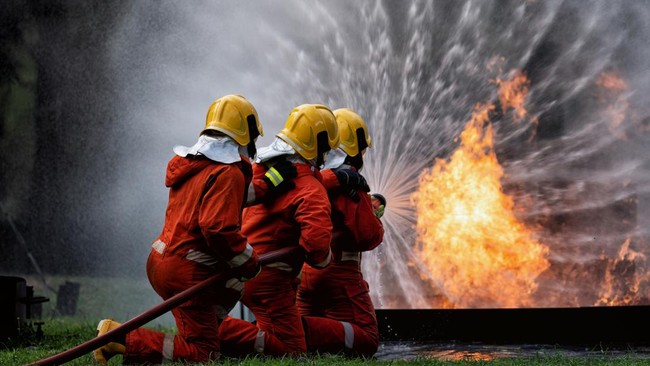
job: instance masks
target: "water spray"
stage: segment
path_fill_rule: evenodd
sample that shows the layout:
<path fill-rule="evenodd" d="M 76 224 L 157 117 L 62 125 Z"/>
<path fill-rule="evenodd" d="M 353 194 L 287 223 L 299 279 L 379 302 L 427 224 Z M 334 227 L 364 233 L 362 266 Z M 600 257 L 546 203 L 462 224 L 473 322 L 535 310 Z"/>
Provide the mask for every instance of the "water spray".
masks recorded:
<path fill-rule="evenodd" d="M 19 243 L 23 248 L 32 266 L 38 275 L 44 286 L 55 295 L 57 295 L 57 291 L 48 284 L 44 275 L 34 256 L 32 254 L 26 241 L 16 226 L 11 216 L 2 203 L 0 203 L 0 209 L 4 213 L 5 217 L 16 237 Z"/>

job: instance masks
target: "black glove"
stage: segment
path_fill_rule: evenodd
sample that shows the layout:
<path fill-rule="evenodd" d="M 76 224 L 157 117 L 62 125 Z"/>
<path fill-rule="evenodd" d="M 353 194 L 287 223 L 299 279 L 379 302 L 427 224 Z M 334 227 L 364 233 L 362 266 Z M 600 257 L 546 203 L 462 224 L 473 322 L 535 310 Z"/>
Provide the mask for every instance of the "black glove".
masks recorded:
<path fill-rule="evenodd" d="M 334 172 L 342 188 L 349 188 L 360 189 L 366 192 L 370 192 L 370 188 L 367 183 L 364 177 L 359 173 L 353 170 L 349 169 L 335 169 Z"/>
<path fill-rule="evenodd" d="M 290 161 L 283 160 L 270 167 L 263 177 L 264 182 L 267 184 L 270 193 L 279 194 L 295 188 L 295 183 L 291 180 L 297 177 L 297 169 Z"/>
<path fill-rule="evenodd" d="M 371 191 L 364 177 L 359 173 L 353 170 L 349 169 L 335 169 L 334 172 L 339 182 L 342 191 L 350 197 L 354 202 L 360 202 L 360 197 L 357 190 L 360 189 L 366 192 Z"/>
<path fill-rule="evenodd" d="M 248 261 L 241 265 L 237 267 L 230 269 L 230 273 L 232 277 L 237 279 L 241 282 L 245 282 L 250 280 L 256 277 L 261 273 L 262 267 L 258 256 L 254 253 Z"/>
<path fill-rule="evenodd" d="M 262 267 L 261 263 L 258 261 L 256 266 L 255 266 L 253 270 L 247 273 L 242 273 L 238 278 L 240 282 L 245 282 L 250 280 L 256 277 L 261 273 Z"/>

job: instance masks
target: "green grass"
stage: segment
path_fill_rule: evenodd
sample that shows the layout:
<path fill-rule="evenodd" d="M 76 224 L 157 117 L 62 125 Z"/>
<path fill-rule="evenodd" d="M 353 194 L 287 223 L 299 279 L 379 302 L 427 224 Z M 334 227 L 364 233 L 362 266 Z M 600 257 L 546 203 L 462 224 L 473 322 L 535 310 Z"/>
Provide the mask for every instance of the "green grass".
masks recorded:
<path fill-rule="evenodd" d="M 339 356 L 326 356 L 314 355 L 292 358 L 288 357 L 284 358 L 251 357 L 243 359 L 233 359 L 225 358 L 205 365 L 269 365 L 273 366 L 306 365 L 366 365 L 370 364 L 383 365 L 492 365 L 497 366 L 532 365 L 569 365 L 573 366 L 592 365 L 617 365 L 626 366 L 650 364 L 650 359 L 640 357 L 632 353 L 620 355 L 608 354 L 605 350 L 596 356 L 590 356 L 578 357 L 574 355 L 568 356 L 559 351 L 557 353 L 513 358 L 503 358 L 492 360 L 481 360 L 463 359 L 454 361 L 431 358 L 420 356 L 407 360 L 396 359 L 392 360 L 360 359 L 350 359 Z M 59 318 L 57 319 L 45 319 L 44 332 L 44 337 L 37 341 L 19 343 L 6 342 L 0 352 L 0 365 L 24 365 L 53 355 L 73 347 L 93 337 L 95 325 L 69 318 Z M 91 365 L 94 361 L 89 353 L 65 365 Z M 109 365 L 121 365 L 121 357 L 117 356 L 109 361 Z M 174 332 L 169 328 L 155 327 L 167 332 Z M 171 365 L 187 365 L 184 363 L 171 363 Z M 476 358 L 470 352 L 467 358 Z"/>
<path fill-rule="evenodd" d="M 41 340 L 14 342 L 10 340 L 4 343 L 5 349 L 0 350 L 0 365 L 21 365 L 37 361 L 66 350 L 94 337 L 94 327 L 89 324 L 80 323 L 70 319 L 61 318 L 57 319 L 46 319 L 43 328 L 44 335 Z M 70 363 L 70 365 L 88 365 L 92 363 L 91 356 L 87 355 Z"/>
<path fill-rule="evenodd" d="M 23 365 L 57 354 L 80 344 L 94 337 L 96 324 L 101 318 L 110 317 L 123 322 L 161 302 L 145 278 L 138 280 L 126 278 L 61 277 L 52 276 L 47 279 L 49 286 L 56 288 L 67 280 L 81 283 L 77 313 L 75 317 L 58 317 L 55 311 L 56 296 L 47 290 L 37 278 L 26 276 L 28 285 L 34 286 L 35 295 L 48 296 L 51 302 L 43 304 L 43 339 L 17 343 L 10 340 L 0 344 L 0 366 Z M 625 352 L 605 350 L 584 350 L 574 353 L 559 349 L 519 352 L 516 357 L 510 357 L 508 353 L 498 353 L 489 349 L 485 352 L 480 347 L 426 346 L 423 351 L 417 351 L 415 347 L 407 345 L 405 352 L 394 346 L 389 352 L 382 352 L 377 360 L 349 359 L 338 356 L 311 355 L 306 357 L 277 359 L 260 357 L 251 357 L 243 359 L 223 359 L 207 365 L 269 365 L 273 366 L 288 365 L 436 365 L 552 365 L 650 365 L 650 349 Z M 150 323 L 145 326 L 171 333 L 175 331 L 172 315 L 167 314 L 162 318 Z M 89 353 L 65 365 L 91 365 L 94 361 Z M 109 360 L 109 365 L 121 365 L 121 356 Z M 171 365 L 186 365 L 183 363 L 171 363 Z"/>

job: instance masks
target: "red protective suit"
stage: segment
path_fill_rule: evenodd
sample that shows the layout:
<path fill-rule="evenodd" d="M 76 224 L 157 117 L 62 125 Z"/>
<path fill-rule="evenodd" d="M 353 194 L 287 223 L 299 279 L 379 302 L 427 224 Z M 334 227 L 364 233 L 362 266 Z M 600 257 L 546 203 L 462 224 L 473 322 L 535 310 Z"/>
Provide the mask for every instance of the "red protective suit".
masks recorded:
<path fill-rule="evenodd" d="M 229 164 L 218 163 L 201 156 L 175 157 L 168 164 L 165 184 L 170 190 L 163 231 L 154 244 L 147 263 L 147 275 L 154 289 L 163 299 L 167 299 L 188 288 L 218 273 L 228 270 L 240 275 L 250 275 L 258 265 L 258 257 L 241 232 L 241 214 L 247 188 L 252 176 L 250 163 L 244 158 L 240 162 Z M 232 277 L 223 281 L 173 310 L 178 332 L 176 336 L 141 328 L 126 335 L 124 363 L 159 363 L 165 360 L 181 360 L 191 362 L 204 362 L 219 357 L 218 326 L 239 299 L 243 290 L 243 283 Z"/>
<path fill-rule="evenodd" d="M 290 246 L 303 248 L 292 258 L 263 266 L 262 273 L 253 280 L 246 282 L 242 302 L 255 314 L 257 325 L 239 319 L 227 318 L 220 328 L 220 341 L 225 354 L 232 355 L 242 355 L 257 352 L 275 356 L 307 352 L 302 323 L 295 301 L 298 281 L 296 277 L 305 261 L 311 266 L 321 268 L 328 265 L 331 257 L 330 246 L 331 236 L 330 205 L 318 171 L 308 164 L 295 164 L 299 175 L 294 179 L 295 189 L 282 194 L 262 204 L 244 209 L 243 231 L 256 252 L 260 254 Z M 261 164 L 254 164 L 254 177 L 263 176 L 267 169 Z"/>
<path fill-rule="evenodd" d="M 332 245 L 333 259 L 330 266 L 320 271 L 304 266 L 297 301 L 304 323 L 308 350 L 333 353 L 343 352 L 371 357 L 377 350 L 379 341 L 377 322 L 367 283 L 364 279 L 360 268 L 361 260 L 361 252 L 372 250 L 380 244 L 383 238 L 383 225 L 375 215 L 367 193 L 359 189 L 360 202 L 355 202 L 335 187 L 339 184 L 332 170 L 325 170 L 322 175 L 323 183 L 328 190 L 332 208 L 333 238 Z"/>

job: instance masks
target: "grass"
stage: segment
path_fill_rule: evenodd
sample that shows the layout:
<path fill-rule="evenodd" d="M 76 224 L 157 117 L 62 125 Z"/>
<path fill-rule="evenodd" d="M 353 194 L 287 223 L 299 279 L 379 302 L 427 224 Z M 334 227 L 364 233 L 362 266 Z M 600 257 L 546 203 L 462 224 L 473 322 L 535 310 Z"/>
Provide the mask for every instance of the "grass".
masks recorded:
<path fill-rule="evenodd" d="M 78 345 L 94 337 L 96 322 L 105 317 L 111 317 L 123 322 L 159 303 L 159 299 L 145 279 L 139 281 L 127 278 L 49 277 L 48 284 L 55 289 L 66 281 L 81 282 L 77 313 L 76 317 L 60 317 L 55 313 L 56 296 L 45 289 L 38 279 L 22 276 L 27 279 L 27 284 L 34 286 L 35 294 L 49 297 L 51 302 L 43 304 L 43 338 L 30 341 L 14 342 L 10 340 L 0 344 L 0 365 L 4 366 L 28 364 L 59 353 Z M 650 365 L 650 349 L 631 350 L 627 352 L 604 350 L 581 350 L 577 352 L 560 349 L 537 348 L 523 352 L 514 347 L 515 352 L 485 348 L 479 346 L 443 345 L 383 344 L 376 359 L 350 359 L 338 356 L 324 355 L 312 355 L 303 357 L 278 359 L 259 357 L 251 357 L 243 359 L 231 359 L 225 358 L 206 365 L 269 365 L 273 366 L 290 365 L 416 365 L 532 365 L 573 365 L 577 366 L 588 365 Z M 172 317 L 167 314 L 162 318 L 145 326 L 171 333 L 175 331 Z M 87 354 L 65 365 L 93 365 L 92 356 Z M 109 360 L 109 365 L 121 365 L 121 356 Z M 170 365 L 187 365 L 183 363 L 170 363 Z"/>
<path fill-rule="evenodd" d="M 373 359 L 349 359 L 341 356 L 325 355 L 314 355 L 292 358 L 288 357 L 283 358 L 250 357 L 243 359 L 235 359 L 225 358 L 204 365 L 269 365 L 273 366 L 306 365 L 342 365 L 346 366 L 363 365 L 489 365 L 499 366 L 530 365 L 569 365 L 573 366 L 592 365 L 617 365 L 626 366 L 650 364 L 650 360 L 634 353 L 624 354 L 616 354 L 603 351 L 594 356 L 593 352 L 585 356 L 568 355 L 559 350 L 556 352 L 548 352 L 522 357 L 499 358 L 491 360 L 481 359 L 472 353 L 467 353 L 464 359 L 448 360 L 423 356 L 416 356 L 409 359 L 402 359 L 396 358 L 391 360 Z M 37 341 L 17 343 L 5 342 L 0 350 L 0 365 L 24 365 L 53 355 L 80 344 L 94 336 L 95 324 L 79 321 L 73 318 L 54 318 L 45 320 L 43 338 Z M 92 355 L 87 354 L 65 365 L 93 365 Z M 109 365 L 121 365 L 121 357 L 117 356 L 109 361 Z M 168 332 L 174 332 L 173 328 L 156 326 L 155 328 Z M 170 365 L 187 365 L 179 362 Z"/>

